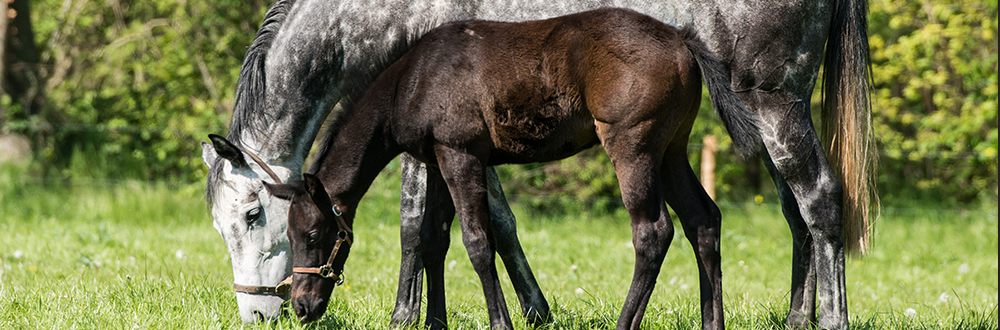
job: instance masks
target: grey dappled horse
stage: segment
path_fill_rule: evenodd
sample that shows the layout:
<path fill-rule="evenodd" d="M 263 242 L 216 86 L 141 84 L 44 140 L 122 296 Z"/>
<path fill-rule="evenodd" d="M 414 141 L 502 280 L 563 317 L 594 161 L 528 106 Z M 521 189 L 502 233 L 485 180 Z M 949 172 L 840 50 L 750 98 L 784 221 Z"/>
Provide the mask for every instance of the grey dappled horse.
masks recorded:
<path fill-rule="evenodd" d="M 291 201 L 287 228 L 293 255 L 292 305 L 301 322 L 314 321 L 323 315 L 354 243 L 353 227 L 358 203 L 386 164 L 403 152 L 440 170 L 461 223 L 462 240 L 482 285 L 492 328 L 513 328 L 495 266 L 495 246 L 501 242 L 490 234 L 486 166 L 499 164 L 543 162 L 562 159 L 600 143 L 612 160 L 633 231 L 635 270 L 617 328 L 638 328 L 675 231 L 663 200 L 703 205 L 718 219 L 718 210 L 703 189 L 690 166 L 687 153 L 689 136 L 701 102 L 703 76 L 717 110 L 738 149 L 751 153 L 762 147 L 755 121 L 730 88 L 730 76 L 690 29 L 680 30 L 636 12 L 618 8 L 605 8 L 548 19 L 513 23 L 475 20 L 450 23 L 431 30 L 405 55 L 380 74 L 365 93 L 331 125 L 304 181 L 265 186 L 270 194 Z M 437 330 L 446 326 L 447 314 L 443 299 L 428 298 L 426 325 Z M 720 318 L 707 326 L 722 327 Z"/>
<path fill-rule="evenodd" d="M 288 202 L 272 197 L 263 189 L 262 180 L 269 175 L 255 162 L 246 162 L 240 149 L 257 153 L 281 180 L 300 177 L 302 165 L 321 123 L 336 103 L 355 98 L 382 69 L 399 57 L 422 33 L 445 22 L 469 19 L 516 21 L 546 18 L 606 6 L 630 8 L 676 26 L 692 25 L 712 52 L 727 65 L 740 100 L 757 116 L 766 153 L 761 153 L 777 187 L 794 240 L 791 303 L 787 324 L 794 327 L 810 327 L 814 322 L 826 328 L 847 328 L 847 318 L 844 252 L 863 250 L 867 242 L 867 222 L 872 166 L 868 94 L 867 3 L 858 0 L 725 2 L 721 1 L 603 1 L 535 0 L 512 3 L 499 1 L 365 1 L 280 0 L 273 5 L 248 52 L 238 81 L 236 106 L 228 139 L 238 148 L 217 152 L 218 145 L 203 143 L 203 158 L 210 168 L 206 190 L 216 227 L 225 241 L 232 258 L 235 282 L 265 294 L 237 293 L 241 316 L 247 321 L 277 316 L 282 300 L 280 295 L 266 294 L 291 273 L 288 241 L 286 235 Z M 418 319 L 421 257 L 430 251 L 442 253 L 420 237 L 421 223 L 435 217 L 454 217 L 450 212 L 440 210 L 427 196 L 449 196 L 438 172 L 404 157 L 401 240 L 403 252 L 400 288 L 392 320 L 407 323 Z M 720 326 L 723 314 L 719 254 L 720 219 L 702 205 L 668 201 L 678 214 L 688 240 L 693 244 L 701 275 L 701 305 L 704 327 Z M 528 270 L 519 246 L 497 247 L 507 266 L 525 266 L 511 271 L 523 310 L 531 320 L 547 318 L 548 309 Z M 818 71 L 825 57 L 824 139 L 830 149 L 829 160 L 811 123 L 809 104 Z M 515 237 L 513 219 L 495 198 L 490 202 L 495 236 Z"/>

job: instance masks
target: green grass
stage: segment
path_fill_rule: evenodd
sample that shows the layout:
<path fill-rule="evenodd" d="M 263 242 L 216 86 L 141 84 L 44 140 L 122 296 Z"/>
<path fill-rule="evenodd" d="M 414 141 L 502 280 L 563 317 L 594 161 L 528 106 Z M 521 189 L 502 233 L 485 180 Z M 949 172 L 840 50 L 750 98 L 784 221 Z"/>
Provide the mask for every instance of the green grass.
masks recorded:
<path fill-rule="evenodd" d="M 398 171 L 378 179 L 361 206 L 355 228 L 357 243 L 346 268 L 347 284 L 336 289 L 328 312 L 319 322 L 304 326 L 288 319 L 271 324 L 242 325 L 237 314 L 228 255 L 204 205 L 202 185 L 175 187 L 145 184 L 51 186 L 4 176 L 0 190 L 0 328 L 92 329 L 317 328 L 388 329 L 399 268 Z M 847 261 L 848 300 L 853 327 L 859 329 L 997 329 L 997 216 L 995 207 L 984 212 L 887 210 L 878 223 L 874 251 L 864 259 Z M 581 214 L 551 215 L 528 214 L 515 204 L 522 245 L 553 310 L 553 329 L 613 328 L 629 282 L 634 258 L 627 218 L 620 215 Z M 775 204 L 723 205 L 723 238 L 722 242 L 726 322 L 730 329 L 781 329 L 788 302 L 791 244 L 788 228 Z M 699 329 L 697 271 L 691 247 L 678 229 L 642 325 L 648 329 Z M 466 256 L 457 227 L 453 232 L 446 281 L 450 325 L 455 329 L 484 329 L 488 323 L 479 282 Z M 517 302 L 503 268 L 499 266 L 508 305 L 518 327 L 524 327 Z"/>

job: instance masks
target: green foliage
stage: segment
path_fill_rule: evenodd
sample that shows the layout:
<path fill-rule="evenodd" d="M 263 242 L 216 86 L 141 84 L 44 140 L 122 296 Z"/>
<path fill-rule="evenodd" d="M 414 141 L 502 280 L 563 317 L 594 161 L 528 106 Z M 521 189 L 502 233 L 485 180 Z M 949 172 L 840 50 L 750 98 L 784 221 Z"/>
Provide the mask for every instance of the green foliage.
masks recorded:
<path fill-rule="evenodd" d="M 224 133 L 231 114 L 237 76 L 245 52 L 266 9 L 263 2 L 230 0 L 210 1 L 159 0 L 150 2 L 37 0 L 32 2 L 37 45 L 42 51 L 44 109 L 28 111 L 0 96 L 0 131 L 25 134 L 34 142 L 40 176 L 67 178 L 165 180 L 189 182 L 200 181 L 205 175 L 198 142 L 209 133 Z M 982 199 L 996 201 L 997 167 L 997 3 L 962 0 L 928 1 L 915 0 L 873 0 L 869 20 L 875 94 L 874 118 L 883 153 L 878 187 L 884 201 L 906 199 L 962 205 Z M 588 210 L 617 212 L 621 197 L 610 161 L 599 147 L 571 160 L 557 164 L 508 166 L 500 169 L 501 178 L 514 200 L 524 195 L 557 197 L 532 198 L 535 210 L 577 210 L 583 200 Z M 758 160 L 741 160 L 731 149 L 731 141 L 711 108 L 706 91 L 690 140 L 689 158 L 697 174 L 701 159 L 700 144 L 705 135 L 716 135 L 720 144 L 716 166 L 716 192 L 720 201 L 744 202 L 760 195 L 769 202 L 775 196 Z"/>
<path fill-rule="evenodd" d="M 910 200 L 956 206 L 979 202 L 996 205 L 998 136 L 997 129 L 997 3 L 962 0 L 932 1 L 898 0 L 878 0 L 871 3 L 869 26 L 875 95 L 873 115 L 881 153 L 878 188 L 883 201 L 901 203 Z M 604 152 L 588 152 L 571 161 L 556 165 L 523 165 L 502 171 L 501 178 L 512 195 L 525 194 L 560 196 L 540 199 L 532 204 L 537 210 L 553 210 L 557 212 L 570 208 L 579 208 L 578 201 L 617 200 L 620 196 L 610 163 Z M 717 157 L 716 180 L 717 200 L 743 202 L 760 195 L 769 201 L 776 197 L 772 189 L 762 189 L 762 167 L 758 161 L 740 159 L 731 149 L 731 141 L 713 113 L 705 91 L 700 112 L 692 133 L 689 157 L 697 174 L 700 164 L 700 141 L 709 134 L 719 137 L 720 147 Z M 596 164 L 604 164 L 605 170 L 596 181 L 591 174 Z M 819 110 L 819 90 L 814 95 L 813 110 Z M 610 203 L 584 203 L 601 209 Z"/>
<path fill-rule="evenodd" d="M 884 152 L 879 181 L 884 198 L 902 197 L 964 203 L 981 198 L 980 194 L 995 194 L 997 181 L 997 2 L 961 0 L 931 1 L 878 0 L 872 2 L 870 18 L 870 38 L 875 84 L 875 122 Z"/>
<path fill-rule="evenodd" d="M 85 2 L 70 3 L 59 0 L 33 1 L 38 45 L 44 45 L 43 60 L 51 62 L 46 91 L 48 110 L 31 116 L 14 112 L 8 115 L 6 129 L 24 133 L 42 142 L 37 147 L 48 176 L 105 178 L 197 180 L 205 176 L 198 141 L 210 133 L 223 133 L 231 110 L 235 84 L 245 48 L 252 39 L 265 7 L 244 1 L 227 0 L 221 1 Z"/>

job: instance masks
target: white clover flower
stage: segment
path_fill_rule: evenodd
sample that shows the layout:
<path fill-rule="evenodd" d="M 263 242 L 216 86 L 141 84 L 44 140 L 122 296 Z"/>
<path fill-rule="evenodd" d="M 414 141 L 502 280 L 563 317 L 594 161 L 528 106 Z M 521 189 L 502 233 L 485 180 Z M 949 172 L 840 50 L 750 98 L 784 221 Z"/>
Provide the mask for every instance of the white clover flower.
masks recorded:
<path fill-rule="evenodd" d="M 904 316 L 905 315 L 910 318 L 912 318 L 916 317 L 917 313 L 915 309 L 911 308 L 907 308 L 904 312 Z"/>

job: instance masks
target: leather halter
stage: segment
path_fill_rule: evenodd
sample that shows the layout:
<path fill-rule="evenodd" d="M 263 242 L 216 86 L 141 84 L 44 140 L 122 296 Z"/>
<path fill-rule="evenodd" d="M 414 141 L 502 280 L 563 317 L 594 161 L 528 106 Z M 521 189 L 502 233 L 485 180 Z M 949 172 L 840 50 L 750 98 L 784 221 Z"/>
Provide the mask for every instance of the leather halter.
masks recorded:
<path fill-rule="evenodd" d="M 243 151 L 248 154 L 259 166 L 261 166 L 264 171 L 274 180 L 276 184 L 282 184 L 282 182 L 271 168 L 255 154 L 248 150 Z"/>
<path fill-rule="evenodd" d="M 271 295 L 284 296 L 289 293 L 292 281 L 292 276 L 290 275 L 275 286 L 252 286 L 242 285 L 235 283 L 233 285 L 235 291 L 248 294 L 261 295 Z M 269 166 L 264 162 L 255 154 L 248 150 L 243 150 L 274 180 L 276 184 L 281 184 L 282 182 Z"/>
<path fill-rule="evenodd" d="M 314 274 L 318 275 L 324 278 L 331 278 L 335 280 L 335 285 L 339 285 L 343 283 L 342 273 L 337 273 L 333 268 L 333 263 L 338 253 L 341 246 L 345 241 L 348 245 L 352 245 L 352 240 L 353 232 L 341 215 L 342 213 L 338 205 L 333 205 L 332 210 L 337 219 L 338 230 L 335 244 L 327 263 L 318 267 L 292 267 L 293 273 Z"/>
<path fill-rule="evenodd" d="M 289 276 L 278 284 L 280 285 L 274 287 L 270 286 L 246 286 L 234 283 L 234 290 L 237 292 L 260 295 L 272 295 L 283 296 L 289 293 L 292 281 L 292 276 Z"/>

